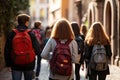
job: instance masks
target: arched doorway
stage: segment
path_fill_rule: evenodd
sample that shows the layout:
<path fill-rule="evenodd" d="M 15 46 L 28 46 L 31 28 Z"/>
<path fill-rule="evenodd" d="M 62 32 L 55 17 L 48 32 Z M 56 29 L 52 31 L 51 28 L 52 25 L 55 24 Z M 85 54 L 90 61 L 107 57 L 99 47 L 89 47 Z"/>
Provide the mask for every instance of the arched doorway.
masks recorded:
<path fill-rule="evenodd" d="M 112 23 L 111 18 L 112 15 L 110 3 L 108 1 L 105 14 L 104 18 L 105 16 L 105 29 L 107 33 L 111 40 L 111 27 Z"/>
<path fill-rule="evenodd" d="M 90 10 L 89 16 L 88 20 L 89 18 L 89 29 L 92 23 L 92 11 Z"/>
<path fill-rule="evenodd" d="M 94 2 L 92 2 L 89 4 L 88 13 L 88 28 L 90 28 L 90 26 L 91 26 L 94 21 L 95 23 L 95 15 L 96 17 L 95 13 L 95 9 Z"/>
<path fill-rule="evenodd" d="M 113 53 L 111 63 L 114 64 L 116 56 L 117 56 L 117 44 L 118 46 L 117 41 L 117 11 L 116 4 L 114 0 L 105 0 L 104 13 L 104 18 L 103 16 L 105 29 L 107 33 L 110 38 L 111 42 L 111 46 L 112 52 Z"/>

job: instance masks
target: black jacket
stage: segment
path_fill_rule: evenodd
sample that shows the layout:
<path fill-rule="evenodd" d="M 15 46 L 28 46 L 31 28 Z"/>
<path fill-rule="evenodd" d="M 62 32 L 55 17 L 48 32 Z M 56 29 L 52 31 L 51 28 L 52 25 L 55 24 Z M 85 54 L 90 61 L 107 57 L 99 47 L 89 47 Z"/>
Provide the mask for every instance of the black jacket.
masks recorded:
<path fill-rule="evenodd" d="M 12 42 L 14 35 L 15 37 L 15 32 L 13 31 L 11 31 L 8 36 L 5 44 L 4 53 L 5 62 L 7 67 L 10 67 L 14 70 L 25 70 L 23 71 L 28 70 L 33 70 L 35 65 L 35 60 L 31 63 L 30 64 L 21 66 L 17 65 L 14 64 L 11 59 L 12 47 Z M 33 47 L 35 51 L 36 56 L 37 55 L 40 54 L 40 49 L 39 44 L 34 34 L 30 31 L 30 32 L 27 33 L 30 35 Z M 23 31 L 27 29 L 29 28 L 26 26 L 19 26 L 19 25 L 15 28 L 18 29 L 19 31 Z"/>
<path fill-rule="evenodd" d="M 95 71 L 90 69 L 89 66 L 89 62 L 91 57 L 93 46 L 90 46 L 85 43 L 85 47 L 84 45 L 85 49 L 84 56 L 84 60 L 86 61 L 86 65 L 89 67 L 87 67 L 88 71 L 88 75 L 102 73 L 100 74 L 105 74 L 106 75 L 110 73 L 109 69 L 109 65 L 107 69 L 108 70 L 102 71 Z M 108 59 L 111 59 L 112 54 L 110 45 L 108 44 L 109 45 L 104 45 L 106 52 L 107 57 L 108 55 Z"/>

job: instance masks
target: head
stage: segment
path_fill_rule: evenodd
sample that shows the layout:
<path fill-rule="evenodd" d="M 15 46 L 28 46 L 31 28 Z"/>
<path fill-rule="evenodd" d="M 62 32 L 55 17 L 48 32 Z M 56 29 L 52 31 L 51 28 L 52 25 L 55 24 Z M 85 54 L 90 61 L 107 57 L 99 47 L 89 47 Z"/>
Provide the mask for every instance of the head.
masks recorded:
<path fill-rule="evenodd" d="M 17 21 L 19 25 L 23 25 L 28 26 L 29 24 L 28 25 L 30 17 L 30 16 L 26 14 L 19 14 L 17 17 Z"/>
<path fill-rule="evenodd" d="M 41 21 L 35 21 L 34 26 L 36 28 L 40 28 L 41 26 Z"/>
<path fill-rule="evenodd" d="M 53 38 L 66 39 L 74 39 L 75 37 L 71 26 L 69 21 L 63 18 L 58 20 L 57 20 L 53 28 L 51 36 Z"/>
<path fill-rule="evenodd" d="M 93 23 L 88 31 L 87 36 L 86 34 L 85 42 L 88 42 L 86 43 L 90 45 L 99 44 L 109 44 L 110 43 L 109 38 L 105 31 L 104 32 L 103 26 L 100 22 L 96 22 L 94 23 Z"/>
<path fill-rule="evenodd" d="M 46 37 L 50 37 L 52 29 L 50 28 L 52 27 L 47 26 L 45 30 L 45 35 Z"/>
<path fill-rule="evenodd" d="M 73 22 L 71 23 L 72 29 L 73 31 L 75 36 L 80 35 L 80 30 L 79 26 L 77 22 Z"/>
<path fill-rule="evenodd" d="M 81 34 L 85 36 L 86 36 L 87 30 L 87 28 L 85 24 L 81 24 L 80 31 Z"/>

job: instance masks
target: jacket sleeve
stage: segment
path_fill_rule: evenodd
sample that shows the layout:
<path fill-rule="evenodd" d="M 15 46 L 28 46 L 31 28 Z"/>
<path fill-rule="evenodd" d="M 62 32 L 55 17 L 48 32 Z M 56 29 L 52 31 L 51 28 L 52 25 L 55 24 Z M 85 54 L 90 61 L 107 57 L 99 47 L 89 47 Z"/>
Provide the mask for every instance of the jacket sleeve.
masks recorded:
<path fill-rule="evenodd" d="M 11 58 L 12 46 L 12 40 L 15 34 L 13 31 L 9 33 L 6 40 L 4 49 L 4 53 L 5 65 L 8 67 L 12 66 L 11 65 Z"/>
<path fill-rule="evenodd" d="M 35 51 L 35 54 L 38 55 L 39 55 L 42 50 L 40 48 L 39 42 L 37 40 L 35 36 L 32 32 L 29 32 L 32 42 L 33 47 Z"/>
<path fill-rule="evenodd" d="M 45 59 L 50 60 L 52 55 L 52 54 L 49 53 L 54 51 L 52 51 L 52 44 L 54 45 L 54 42 L 53 44 L 52 41 L 51 37 L 46 44 L 43 50 L 42 49 L 41 57 Z"/>
<path fill-rule="evenodd" d="M 109 45 L 105 45 L 106 53 L 109 59 L 110 59 L 112 55 L 111 46 Z"/>
<path fill-rule="evenodd" d="M 88 64 L 89 62 L 91 57 L 92 51 L 93 46 L 88 46 L 85 42 L 84 51 L 84 55 L 83 53 L 84 57 L 84 59 Z"/>
<path fill-rule="evenodd" d="M 70 48 L 72 56 L 72 62 L 74 63 L 78 63 L 79 64 L 80 59 L 80 55 L 78 53 L 78 46 L 76 41 L 74 40 L 72 40 L 70 44 Z"/>

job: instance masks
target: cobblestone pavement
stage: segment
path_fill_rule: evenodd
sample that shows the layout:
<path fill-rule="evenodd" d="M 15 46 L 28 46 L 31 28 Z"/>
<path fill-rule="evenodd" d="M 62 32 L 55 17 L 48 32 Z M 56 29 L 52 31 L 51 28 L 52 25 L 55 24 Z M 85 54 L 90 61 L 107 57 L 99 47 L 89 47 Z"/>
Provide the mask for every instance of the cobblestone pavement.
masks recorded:
<path fill-rule="evenodd" d="M 49 76 L 48 70 L 49 72 L 49 66 L 46 60 L 42 60 L 41 72 L 39 78 L 37 79 L 32 79 L 35 80 L 48 80 L 48 74 Z M 117 66 L 110 65 L 110 75 L 107 76 L 106 80 L 120 80 L 120 68 L 116 67 Z M 1 71 L 0 72 L 0 80 L 12 80 L 11 77 L 11 72 L 8 72 L 6 68 L 5 68 Z M 90 79 L 85 79 L 85 69 L 84 71 L 80 70 L 81 76 L 81 80 L 88 80 Z M 23 78 L 22 80 L 24 80 Z"/>

